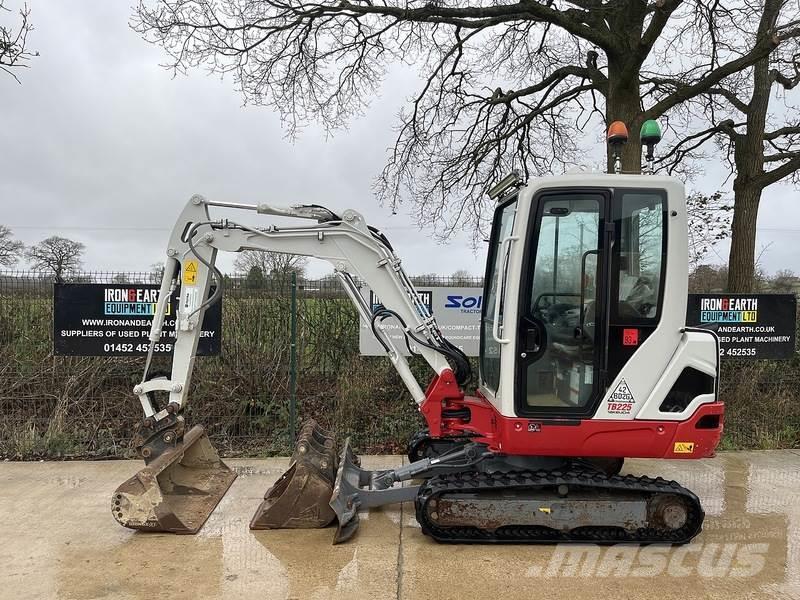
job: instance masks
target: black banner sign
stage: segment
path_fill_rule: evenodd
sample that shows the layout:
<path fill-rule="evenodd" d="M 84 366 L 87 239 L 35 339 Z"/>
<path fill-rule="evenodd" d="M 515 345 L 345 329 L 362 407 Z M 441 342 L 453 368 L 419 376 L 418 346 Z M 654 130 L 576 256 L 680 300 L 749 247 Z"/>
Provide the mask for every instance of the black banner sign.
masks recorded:
<path fill-rule="evenodd" d="M 797 301 L 794 294 L 690 294 L 687 311 L 687 325 L 708 327 L 712 325 L 720 340 L 720 358 L 781 359 L 791 358 L 795 351 Z"/>
<path fill-rule="evenodd" d="M 53 326 L 54 354 L 80 356 L 145 356 L 148 350 L 150 328 L 160 287 L 154 284 L 55 284 L 54 289 L 54 311 Z M 197 351 L 197 355 L 215 355 L 221 352 L 221 301 L 206 309 Z M 180 295 L 179 288 L 172 296 L 160 342 L 155 344 L 155 354 L 171 354 L 175 338 L 175 317 Z"/>

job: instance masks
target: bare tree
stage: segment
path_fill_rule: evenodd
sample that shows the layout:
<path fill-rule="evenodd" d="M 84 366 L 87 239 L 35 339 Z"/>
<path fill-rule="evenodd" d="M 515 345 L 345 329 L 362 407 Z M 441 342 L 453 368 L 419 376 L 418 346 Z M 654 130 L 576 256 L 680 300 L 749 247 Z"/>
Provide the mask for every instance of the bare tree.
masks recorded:
<path fill-rule="evenodd" d="M 57 283 L 63 283 L 65 275 L 77 270 L 81 267 L 81 260 L 85 247 L 82 243 L 58 236 L 52 236 L 26 249 L 26 256 L 34 269 L 52 272 Z"/>
<path fill-rule="evenodd" d="M 315 117 L 329 129 L 341 128 L 373 99 L 376 87 L 393 61 L 418 66 L 423 82 L 401 115 L 396 142 L 376 188 L 380 199 L 394 206 L 410 196 L 418 223 L 436 226 L 437 235 L 445 238 L 461 227 L 470 227 L 480 239 L 490 205 L 483 192 L 510 168 L 517 168 L 525 175 L 547 173 L 577 160 L 576 128 L 591 128 L 612 120 L 624 120 L 632 136 L 622 155 L 623 170 L 640 170 L 639 126 L 645 120 L 673 113 L 686 101 L 709 91 L 722 80 L 761 59 L 798 33 L 791 15 L 754 39 L 748 28 L 761 9 L 757 4 L 702 3 L 685 0 L 522 0 L 499 3 L 493 0 L 466 0 L 457 4 L 419 0 L 386 0 L 378 4 L 367 0 L 142 0 L 132 24 L 148 40 L 165 48 L 176 73 L 203 66 L 219 73 L 232 73 L 246 102 L 271 106 L 282 113 L 290 134 Z M 711 60 L 697 55 L 696 45 L 711 47 Z M 765 0 L 768 11 L 786 0 Z"/>
<path fill-rule="evenodd" d="M 442 279 L 442 276 L 436 273 L 427 273 L 409 277 L 415 285 L 420 286 L 434 286 L 440 284 Z"/>
<path fill-rule="evenodd" d="M 297 274 L 297 278 L 304 278 L 308 260 L 304 257 L 290 254 L 249 250 L 239 253 L 234 263 L 236 270 L 242 273 L 250 273 L 255 266 L 262 276 L 284 279 L 293 272 Z"/>
<path fill-rule="evenodd" d="M 450 274 L 450 279 L 451 285 L 456 286 L 472 286 L 475 282 L 475 278 L 465 269 L 459 269 Z"/>
<path fill-rule="evenodd" d="M 12 230 L 3 225 L 0 225 L 0 266 L 9 267 L 14 266 L 19 259 L 24 249 L 24 244 L 20 241 L 14 239 Z"/>
<path fill-rule="evenodd" d="M 121 273 L 117 273 L 112 277 L 111 282 L 115 284 L 128 284 L 132 283 L 132 278 L 130 274 L 123 272 L 119 272 Z"/>
<path fill-rule="evenodd" d="M 791 269 L 783 269 L 777 271 L 773 277 L 769 278 L 769 286 L 772 291 L 782 293 L 790 293 L 794 292 L 800 288 L 800 280 Z"/>
<path fill-rule="evenodd" d="M 733 174 L 734 208 L 731 230 L 731 245 L 728 266 L 728 292 L 751 292 L 757 284 L 755 247 L 757 217 L 764 188 L 786 179 L 796 184 L 800 181 L 800 125 L 797 97 L 792 104 L 789 92 L 800 82 L 800 46 L 794 38 L 746 68 L 724 79 L 688 105 L 700 113 L 701 122 L 709 125 L 684 137 L 659 161 L 672 171 L 704 144 L 713 140 L 719 146 Z M 757 24 L 755 38 L 768 36 L 774 29 L 787 5 L 768 2 Z M 680 82 L 664 80 L 662 84 L 680 87 Z M 770 106 L 783 99 L 777 109 Z"/>
<path fill-rule="evenodd" d="M 732 202 L 719 191 L 709 195 L 698 193 L 692 193 L 687 196 L 688 235 L 689 261 L 692 267 L 699 265 L 716 244 L 730 236 L 732 216 Z"/>
<path fill-rule="evenodd" d="M 160 284 L 163 278 L 165 267 L 164 262 L 155 262 L 150 265 L 148 275 L 147 277 L 151 283 L 155 283 Z"/>
<path fill-rule="evenodd" d="M 688 281 L 689 293 L 704 293 L 721 292 L 725 291 L 728 274 L 727 266 L 723 265 L 714 265 L 702 264 L 696 266 L 690 271 Z"/>
<path fill-rule="evenodd" d="M 0 70 L 10 74 L 17 82 L 21 83 L 16 73 L 11 69 L 27 68 L 27 63 L 31 57 L 38 56 L 38 52 L 33 52 L 27 48 L 28 35 L 34 29 L 29 19 L 30 10 L 25 3 L 19 12 L 20 22 L 12 24 L 0 24 Z M 5 6 L 7 0 L 0 0 L 0 18 L 4 17 L 4 13 L 12 13 L 11 9 Z"/>

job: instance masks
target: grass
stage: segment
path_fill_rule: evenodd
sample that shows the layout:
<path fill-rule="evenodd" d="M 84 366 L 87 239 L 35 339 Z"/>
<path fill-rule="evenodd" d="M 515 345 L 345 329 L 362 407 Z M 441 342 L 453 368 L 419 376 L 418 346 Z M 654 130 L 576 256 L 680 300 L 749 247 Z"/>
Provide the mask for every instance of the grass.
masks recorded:
<path fill-rule="evenodd" d="M 22 425 L 8 428 L 0 441 L 0 458 L 7 458 L 15 460 L 27 460 L 43 458 L 53 459 L 77 457 L 85 455 L 85 449 L 78 439 L 72 434 L 65 432 L 50 433 L 39 430 L 33 422 Z"/>

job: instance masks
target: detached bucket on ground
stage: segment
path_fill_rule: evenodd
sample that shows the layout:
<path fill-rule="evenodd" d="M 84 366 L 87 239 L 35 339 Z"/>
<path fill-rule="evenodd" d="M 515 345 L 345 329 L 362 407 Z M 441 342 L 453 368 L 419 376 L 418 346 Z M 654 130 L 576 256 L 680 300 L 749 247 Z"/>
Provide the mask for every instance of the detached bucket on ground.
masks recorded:
<path fill-rule="evenodd" d="M 289 468 L 266 493 L 262 502 L 255 513 L 250 523 L 250 529 L 303 528 L 320 528 L 329 525 L 337 517 L 329 504 L 332 496 L 337 467 L 336 445 L 334 436 L 319 427 L 314 419 L 309 419 L 301 428 Z"/>
<path fill-rule="evenodd" d="M 194 426 L 174 448 L 167 449 L 136 474 L 118 487 L 112 498 L 112 512 L 117 521 L 125 527 L 146 531 L 194 534 L 200 529 L 235 480 L 236 475 L 220 458 L 202 427 Z"/>

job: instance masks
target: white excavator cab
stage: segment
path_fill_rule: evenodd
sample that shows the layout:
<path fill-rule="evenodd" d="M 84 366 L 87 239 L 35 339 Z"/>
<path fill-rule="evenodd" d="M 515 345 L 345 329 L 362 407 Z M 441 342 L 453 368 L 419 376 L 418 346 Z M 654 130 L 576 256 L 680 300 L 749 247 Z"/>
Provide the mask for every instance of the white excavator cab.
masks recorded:
<path fill-rule="evenodd" d="M 667 362 L 686 341 L 685 323 L 688 269 L 687 220 L 683 186 L 671 177 L 580 174 L 542 179 L 509 194 L 498 203 L 489 250 L 481 341 L 479 390 L 504 416 L 620 419 L 631 420 L 644 416 L 681 421 L 696 405 L 668 411 L 657 410 L 670 388 L 653 393 L 660 379 L 675 380 L 687 366 L 696 370 L 712 397 L 716 375 L 716 347 L 713 335 L 696 333 L 691 355 Z M 607 395 L 623 383 L 634 402 L 615 408 Z"/>

